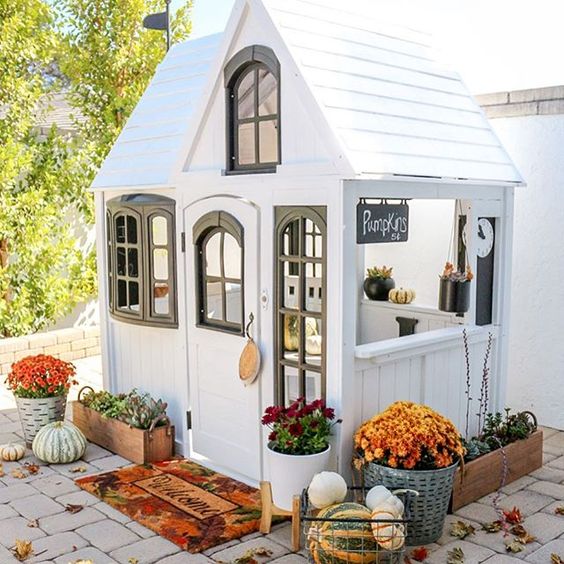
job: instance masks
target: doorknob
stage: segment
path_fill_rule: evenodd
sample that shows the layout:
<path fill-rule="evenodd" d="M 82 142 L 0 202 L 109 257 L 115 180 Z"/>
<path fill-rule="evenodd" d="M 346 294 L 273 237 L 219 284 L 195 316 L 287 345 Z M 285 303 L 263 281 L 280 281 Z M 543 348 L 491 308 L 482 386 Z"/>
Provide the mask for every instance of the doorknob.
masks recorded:
<path fill-rule="evenodd" d="M 263 289 L 261 293 L 260 300 L 263 310 L 267 311 L 269 302 L 268 291 L 265 289 Z"/>

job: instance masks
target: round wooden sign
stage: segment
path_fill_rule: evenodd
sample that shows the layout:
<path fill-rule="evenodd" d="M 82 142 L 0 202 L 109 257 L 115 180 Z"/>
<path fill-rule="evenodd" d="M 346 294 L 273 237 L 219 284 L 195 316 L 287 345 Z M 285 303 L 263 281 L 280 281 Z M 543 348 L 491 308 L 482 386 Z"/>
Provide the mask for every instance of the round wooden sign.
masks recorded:
<path fill-rule="evenodd" d="M 258 346 L 252 339 L 248 339 L 247 343 L 242 351 L 239 362 L 239 373 L 240 379 L 245 385 L 249 385 L 253 383 L 257 377 L 260 371 L 261 359 L 260 351 Z"/>

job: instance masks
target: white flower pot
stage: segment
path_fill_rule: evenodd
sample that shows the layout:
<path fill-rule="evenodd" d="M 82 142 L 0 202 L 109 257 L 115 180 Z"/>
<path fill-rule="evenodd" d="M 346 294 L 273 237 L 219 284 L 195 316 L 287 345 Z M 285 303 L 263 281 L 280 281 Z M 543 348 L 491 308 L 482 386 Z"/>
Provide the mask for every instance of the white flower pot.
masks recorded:
<path fill-rule="evenodd" d="M 278 453 L 268 448 L 268 454 L 269 472 L 274 504 L 280 509 L 291 510 L 293 497 L 300 494 L 308 485 L 315 474 L 325 470 L 329 462 L 331 447 L 320 453 L 311 455 L 291 455 Z"/>

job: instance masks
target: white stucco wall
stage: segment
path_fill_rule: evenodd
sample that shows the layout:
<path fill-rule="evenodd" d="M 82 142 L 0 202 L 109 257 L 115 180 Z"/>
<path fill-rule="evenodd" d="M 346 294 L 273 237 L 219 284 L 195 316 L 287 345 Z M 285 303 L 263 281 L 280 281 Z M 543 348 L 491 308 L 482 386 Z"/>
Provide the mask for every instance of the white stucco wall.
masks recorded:
<path fill-rule="evenodd" d="M 404 243 L 390 243 L 365 245 L 365 268 L 376 266 L 393 266 L 393 276 L 397 287 L 411 288 L 415 290 L 417 295 L 415 302 L 418 305 L 437 307 L 439 286 L 439 276 L 448 257 L 450 242 L 452 238 L 452 223 L 454 215 L 454 200 L 410 200 L 409 205 L 409 240 Z"/>
<path fill-rule="evenodd" d="M 564 223 L 564 115 L 530 116 L 493 119 L 492 123 L 503 143 L 521 171 L 528 185 L 524 188 L 516 190 L 514 244 L 507 405 L 516 409 L 526 409 L 534 411 L 542 425 L 564 429 L 564 249 L 562 231 Z"/>

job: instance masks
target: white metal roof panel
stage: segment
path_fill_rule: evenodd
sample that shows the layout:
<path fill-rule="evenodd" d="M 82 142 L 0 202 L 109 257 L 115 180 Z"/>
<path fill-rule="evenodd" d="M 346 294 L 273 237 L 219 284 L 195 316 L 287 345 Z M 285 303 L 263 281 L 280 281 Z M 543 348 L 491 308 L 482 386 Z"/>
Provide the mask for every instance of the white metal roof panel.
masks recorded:
<path fill-rule="evenodd" d="M 355 0 L 337 3 L 332 0 L 262 0 L 342 145 L 343 150 L 357 174 L 410 175 L 515 182 L 523 180 L 494 132 L 484 114 L 457 74 L 440 66 L 433 59 L 428 36 L 414 30 L 386 24 L 376 19 L 376 7 L 371 15 Z"/>
<path fill-rule="evenodd" d="M 209 72 L 217 56 L 223 34 L 217 34 L 174 45 L 158 68 L 150 84 L 129 119 L 93 182 L 92 188 L 98 189 L 148 185 L 155 186 L 164 186 L 168 185 L 187 131 L 194 127 L 195 109 L 201 98 L 208 79 Z"/>

